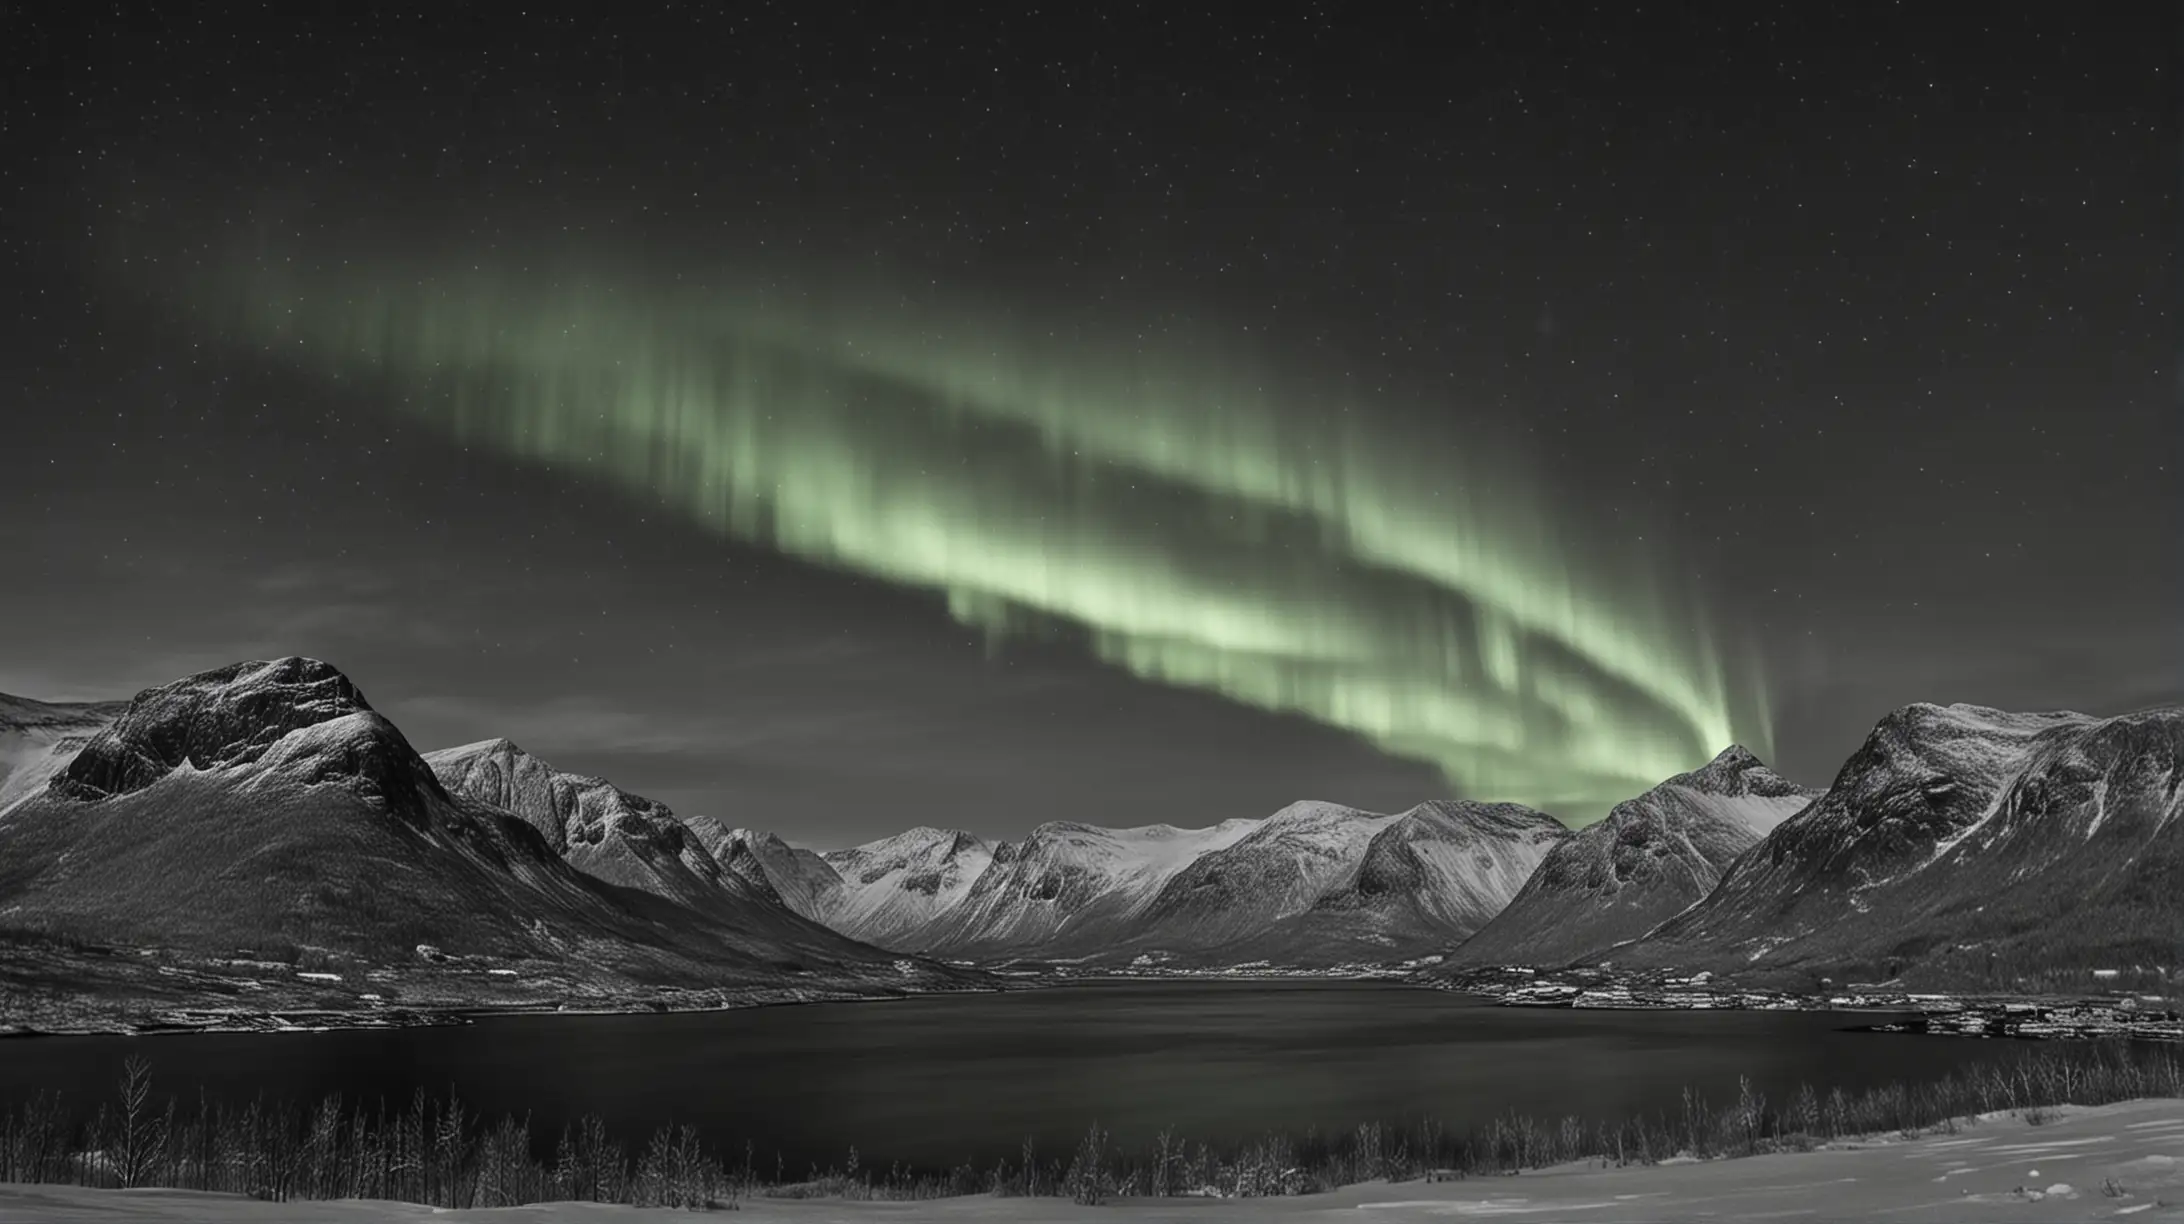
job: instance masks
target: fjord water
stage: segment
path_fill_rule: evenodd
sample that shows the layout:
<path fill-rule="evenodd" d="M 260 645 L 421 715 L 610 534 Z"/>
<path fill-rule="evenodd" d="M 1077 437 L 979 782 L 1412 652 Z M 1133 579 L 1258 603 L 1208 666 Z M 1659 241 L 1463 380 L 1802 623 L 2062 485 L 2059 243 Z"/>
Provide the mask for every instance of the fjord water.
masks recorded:
<path fill-rule="evenodd" d="M 1687 1085 L 1720 1107 L 1734 1100 L 1740 1073 L 1778 1103 L 1807 1081 L 1820 1091 L 1940 1078 L 1954 1068 L 2023 1056 L 2023 1043 L 1847 1032 L 1877 1017 L 1836 1013 L 1543 1010 L 1496 1007 L 1468 996 L 1384 984 L 1135 981 L 1081 984 L 1034 991 L 663 1015 L 501 1017 L 467 1026 L 313 1033 L 41 1038 L 0 1042 L 0 1101 L 10 1105 L 39 1090 L 58 1090 L 85 1112 L 108 1097 L 130 1054 L 150 1060 L 158 1093 L 246 1104 L 251 1098 L 405 1103 L 413 1091 L 456 1092 L 475 1116 L 525 1115 L 548 1143 L 565 1122 L 594 1111 L 633 1147 L 663 1122 L 696 1124 L 710 1144 L 740 1157 L 748 1140 L 767 1172 L 840 1164 L 854 1144 L 867 1168 L 897 1162 L 930 1169 L 1016 1157 L 1028 1137 L 1046 1154 L 1064 1154 L 1095 1120 L 1124 1145 L 1149 1145 L 1161 1128 L 1209 1142 L 1433 1118 L 1457 1131 L 1509 1113 L 1606 1119 L 1677 1108 Z"/>

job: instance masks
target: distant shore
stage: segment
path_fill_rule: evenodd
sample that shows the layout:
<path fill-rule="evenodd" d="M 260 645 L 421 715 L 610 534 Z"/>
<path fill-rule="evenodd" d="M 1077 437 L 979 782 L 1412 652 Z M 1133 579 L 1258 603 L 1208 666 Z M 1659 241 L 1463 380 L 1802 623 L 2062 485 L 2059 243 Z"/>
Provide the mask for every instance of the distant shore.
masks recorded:
<path fill-rule="evenodd" d="M 1449 977 L 1436 985 L 1518 1007 L 1632 1010 L 1766 1010 L 1883 1012 L 1916 1018 L 1862 1027 L 1860 1031 L 1982 1038 L 2184 1041 L 2184 1016 L 2167 999 L 2145 1000 L 2132 996 L 2090 997 L 1910 991 L 1895 983 L 1855 984 L 1809 993 L 1713 981 L 1712 976 L 1622 975 L 1600 970 L 1542 972 L 1526 969 L 1486 969 Z"/>
<path fill-rule="evenodd" d="M 686 1014 L 832 1003 L 883 1003 L 944 995 L 1002 993 L 1013 988 L 1006 986 L 882 994 L 791 990 L 737 992 L 731 1002 L 666 1004 L 648 1000 L 607 1001 L 587 1000 L 580 1006 L 525 1004 L 457 1004 L 426 1008 L 380 1008 L 367 1010 L 225 1011 L 187 1008 L 161 1012 L 140 1022 L 108 1022 L 61 1028 L 0 1024 L 0 1040 L 69 1036 L 159 1036 L 219 1033 L 306 1033 L 456 1026 L 489 1019 L 529 1016 L 578 1016 L 601 1017 Z"/>
<path fill-rule="evenodd" d="M 2127 999 L 1908 991 L 1894 984 L 1853 985 L 1824 992 L 1798 992 L 1713 981 L 1709 976 L 1624 975 L 1598 970 L 1545 972 L 1520 968 L 1490 968 L 1423 979 L 1416 965 L 1301 968 L 1260 964 L 1214 967 L 1009 963 L 982 969 L 992 983 L 940 989 L 909 987 L 884 991 L 810 983 L 662 989 L 639 995 L 570 988 L 532 997 L 465 998 L 457 981 L 438 977 L 426 984 L 429 998 L 398 1002 L 340 992 L 309 975 L 255 991 L 266 1006 L 238 1007 L 234 996 L 200 994 L 170 969 L 119 981 L 103 963 L 74 997 L 49 982 L 39 995 L 17 994 L 0 1011 L 0 1039 L 52 1036 L 331 1031 L 445 1026 L 510 1016 L 682 1014 L 816 1003 L 880 1002 L 959 993 L 990 993 L 1104 982 L 1366 982 L 1459 992 L 1510 1007 L 1550 1009 L 1670 1010 L 1771 1010 L 1860 1013 L 1898 1017 L 1860 1031 L 1983 1038 L 2184 1040 L 2184 1013 Z"/>
<path fill-rule="evenodd" d="M 636 1015 L 735 1010 L 829 1002 L 871 1002 L 956 993 L 991 993 L 1030 988 L 1037 983 L 995 977 L 945 984 L 808 981 L 658 988 L 638 993 L 585 982 L 513 976 L 482 992 L 477 977 L 442 971 L 391 979 L 379 970 L 363 983 L 370 991 L 327 975 L 296 973 L 281 977 L 262 969 L 242 982 L 220 979 L 192 964 L 179 966 L 133 953 L 59 960 L 47 955 L 27 970 L 20 959 L 0 955 L 0 1039 L 90 1035 L 149 1036 L 228 1032 L 316 1032 L 460 1025 L 488 1017 L 535 1015 Z"/>

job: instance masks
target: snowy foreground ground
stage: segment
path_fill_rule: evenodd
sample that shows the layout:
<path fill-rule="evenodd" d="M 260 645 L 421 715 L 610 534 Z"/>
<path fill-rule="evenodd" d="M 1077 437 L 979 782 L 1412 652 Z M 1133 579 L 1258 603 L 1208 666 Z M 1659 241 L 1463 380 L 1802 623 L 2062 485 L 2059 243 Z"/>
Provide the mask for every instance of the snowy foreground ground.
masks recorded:
<path fill-rule="evenodd" d="M 1958 1134 L 1847 1143 L 1818 1151 L 1720 1161 L 1606 1170 L 1572 1165 L 1515 1176 L 1435 1183 L 1365 1184 L 1322 1195 L 1272 1200 L 1138 1200 L 1084 1208 L 1063 1200 L 975 1197 L 927 1203 L 755 1202 L 711 1218 L 759 1224 L 904 1224 L 915 1221 L 1182 1221 L 1188 1224 L 1260 1220 L 1388 1222 L 1496 1217 L 1597 1222 L 1721 1219 L 1964 1221 L 2184 1220 L 2184 1101 L 2163 1100 L 2064 1110 L 2038 1128 L 2007 1114 L 1963 1124 Z M 277 1204 L 173 1191 L 98 1191 L 66 1187 L 0 1186 L 0 1221 L 71 1224 L 75 1222 L 365 1224 L 430 1220 L 484 1224 L 576 1221 L 654 1224 L 703 1218 L 686 1212 L 561 1203 L 499 1210 L 448 1211 L 397 1203 L 355 1201 Z"/>

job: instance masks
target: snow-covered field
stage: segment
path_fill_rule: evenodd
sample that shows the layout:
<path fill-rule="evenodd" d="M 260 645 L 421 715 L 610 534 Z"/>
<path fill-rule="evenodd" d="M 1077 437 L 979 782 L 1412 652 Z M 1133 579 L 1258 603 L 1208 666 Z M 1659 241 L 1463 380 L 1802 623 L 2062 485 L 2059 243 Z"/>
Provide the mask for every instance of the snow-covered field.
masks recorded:
<path fill-rule="evenodd" d="M 2040 1127 L 2006 1114 L 1964 1124 L 1958 1134 L 1845 1143 L 1813 1152 L 1621 1169 L 1568 1166 L 1509 1177 L 1430 1183 L 1372 1183 L 1295 1199 L 1123 1201 L 1094 1209 L 1055 1199 L 1001 1199 L 979 1196 L 925 1203 L 747 1202 L 731 1219 L 758 1224 L 906 1224 L 913 1221 L 1164 1221 L 1343 1220 L 1369 1224 L 1502 1217 L 1531 1221 L 1788 1220 L 1991 1221 L 2184 1220 L 2184 1101 L 2160 1100 L 2063 1111 Z M 444 1211 L 404 1204 L 360 1201 L 276 1204 L 172 1191 L 115 1192 L 40 1186 L 0 1186 L 0 1222 L 142 1224 L 376 1224 L 399 1221 L 666 1223 L 693 1219 L 689 1212 L 571 1204 L 477 1211 Z"/>

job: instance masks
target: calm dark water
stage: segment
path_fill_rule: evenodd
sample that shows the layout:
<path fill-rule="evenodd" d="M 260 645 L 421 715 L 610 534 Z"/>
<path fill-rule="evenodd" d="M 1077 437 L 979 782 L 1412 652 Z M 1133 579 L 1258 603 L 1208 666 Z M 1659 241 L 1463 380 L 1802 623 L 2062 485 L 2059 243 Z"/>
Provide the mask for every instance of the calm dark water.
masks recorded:
<path fill-rule="evenodd" d="M 57 1089 L 84 1106 L 107 1095 L 131 1053 L 151 1061 L 157 1091 L 243 1102 L 254 1096 L 314 1100 L 326 1093 L 404 1103 L 415 1088 L 458 1093 L 474 1112 L 528 1114 L 540 1133 L 594 1111 L 634 1145 L 663 1121 L 690 1122 L 724 1150 L 752 1141 L 764 1164 L 778 1151 L 789 1169 L 839 1162 L 853 1143 L 865 1164 L 939 1167 L 1015 1154 L 1028 1136 L 1049 1153 L 1066 1149 L 1096 1120 L 1126 1144 L 1148 1143 L 1163 1126 L 1208 1142 L 1432 1117 L 1457 1130 L 1509 1111 L 1594 1118 L 1673 1108 L 1687 1084 L 1726 1105 L 1743 1073 L 1777 1101 L 1806 1081 L 1821 1089 L 1936 1078 L 1959 1066 L 2022 1057 L 2024 1044 L 1840 1032 L 1873 1016 L 1764 1012 L 1625 1012 L 1496 1008 L 1460 995 L 1388 985 L 1303 983 L 1105 983 L 1013 993 L 673 1015 L 502 1018 L 464 1027 L 327 1033 L 45 1038 L 0 1042 L 0 1101 Z"/>

